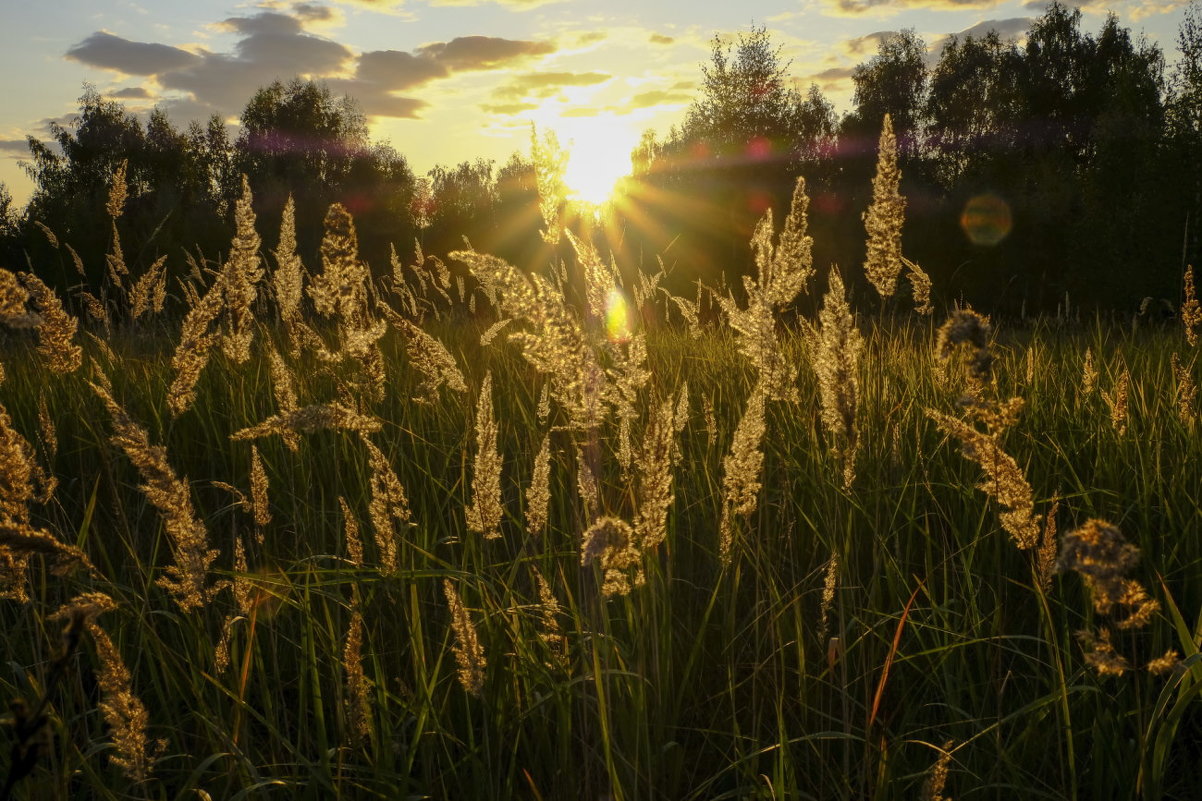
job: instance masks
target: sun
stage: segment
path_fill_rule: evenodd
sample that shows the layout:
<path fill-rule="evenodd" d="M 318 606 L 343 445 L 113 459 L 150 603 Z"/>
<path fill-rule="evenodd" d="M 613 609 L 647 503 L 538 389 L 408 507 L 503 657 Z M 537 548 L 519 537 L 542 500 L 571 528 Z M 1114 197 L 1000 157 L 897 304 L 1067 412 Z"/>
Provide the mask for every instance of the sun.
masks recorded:
<path fill-rule="evenodd" d="M 599 206 L 611 201 L 616 183 L 631 172 L 631 154 L 638 137 L 624 125 L 614 120 L 600 117 L 572 119 L 570 125 L 558 125 L 560 140 L 566 144 L 569 156 L 563 179 L 569 195 L 573 199 Z"/>

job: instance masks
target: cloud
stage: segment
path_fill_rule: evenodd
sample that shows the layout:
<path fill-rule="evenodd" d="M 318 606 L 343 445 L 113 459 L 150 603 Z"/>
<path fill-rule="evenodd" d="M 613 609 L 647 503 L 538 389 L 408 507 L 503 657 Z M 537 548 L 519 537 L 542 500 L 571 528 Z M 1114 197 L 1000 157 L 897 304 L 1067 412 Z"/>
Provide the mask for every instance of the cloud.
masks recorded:
<path fill-rule="evenodd" d="M 838 16 L 860 16 L 872 13 L 891 15 L 906 10 L 922 9 L 947 11 L 973 9 L 985 9 L 997 6 L 1003 0 L 831 0 L 826 13 Z"/>
<path fill-rule="evenodd" d="M 144 87 L 129 87 L 105 93 L 108 97 L 118 99 L 150 99 L 151 95 Z"/>
<path fill-rule="evenodd" d="M 434 60 L 455 71 L 490 69 L 524 60 L 534 56 L 546 55 L 555 52 L 556 46 L 550 42 L 515 40 L 478 35 L 454 38 L 448 42 L 431 43 L 418 48 L 417 54 Z"/>
<path fill-rule="evenodd" d="M 654 33 L 649 36 L 648 40 L 650 43 L 662 45 L 668 45 L 675 42 L 675 38 L 670 36 Z"/>
<path fill-rule="evenodd" d="M 596 85 L 608 81 L 613 76 L 597 72 L 580 73 L 564 72 L 539 72 L 519 76 L 507 84 L 497 88 L 493 93 L 495 97 L 504 99 L 539 98 L 546 98 L 557 94 L 562 88 L 570 86 L 585 86 Z"/>
<path fill-rule="evenodd" d="M 445 77 L 451 73 L 447 65 L 427 57 L 416 56 L 409 52 L 388 50 L 363 53 L 360 57 L 356 73 L 356 80 L 375 83 L 388 88 L 399 90 L 421 85 L 435 79 Z"/>
<path fill-rule="evenodd" d="M 567 1 L 565 0 L 433 0 L 429 5 L 436 6 L 478 6 L 493 3 L 519 11 L 529 10 L 545 5 Z"/>
<path fill-rule="evenodd" d="M 1016 17 L 997 20 L 986 20 L 960 31 L 956 35 L 961 38 L 968 36 L 979 38 L 986 36 L 990 31 L 996 30 L 1000 38 L 1004 41 L 1010 38 L 1019 38 L 1027 33 L 1035 18 L 1029 17 Z"/>
<path fill-rule="evenodd" d="M 172 46 L 154 43 L 134 42 L 103 31 L 97 31 L 69 49 L 65 57 L 87 65 L 134 75 L 153 75 L 164 71 L 186 67 L 196 64 L 200 59 L 194 54 Z"/>
<path fill-rule="evenodd" d="M 691 102 L 693 98 L 693 94 L 668 90 L 651 90 L 634 95 L 628 103 L 630 109 L 644 108 L 665 105 L 680 105 Z"/>
<path fill-rule="evenodd" d="M 1104 14 L 1112 11 L 1120 13 L 1134 21 L 1139 21 L 1147 17 L 1172 13 L 1187 5 L 1188 0 L 1078 0 L 1068 3 L 1069 6 L 1079 8 L 1082 12 L 1094 14 Z M 1050 0 L 1029 0 L 1022 5 L 1024 9 L 1043 12 L 1051 6 Z"/>
<path fill-rule="evenodd" d="M 341 11 L 309 1 L 290 4 L 275 2 L 252 13 L 226 18 L 212 27 L 235 35 L 234 45 L 225 53 L 202 49 L 192 52 L 164 44 L 133 42 L 100 30 L 68 49 L 67 57 L 89 65 L 126 74 L 151 76 L 169 94 L 160 104 L 176 119 L 203 119 L 216 112 L 226 118 L 239 112 L 255 91 L 277 80 L 288 81 L 295 77 L 325 81 L 333 92 L 354 96 L 367 116 L 414 118 L 430 104 L 425 100 L 396 94 L 463 72 L 509 68 L 557 51 L 555 42 L 511 39 L 488 36 L 466 36 L 424 45 L 414 51 L 380 50 L 356 54 L 341 43 L 312 33 L 309 27 L 341 22 Z M 132 99 L 153 99 L 146 89 L 131 88 L 115 92 L 109 96 Z M 579 85 L 609 78 L 580 78 L 581 74 L 559 73 L 561 85 Z M 522 91 L 536 91 L 546 78 L 526 77 Z"/>
<path fill-rule="evenodd" d="M 887 30 L 870 33 L 844 41 L 841 46 L 848 56 L 875 55 L 881 42 L 897 34 L 897 31 Z"/>
<path fill-rule="evenodd" d="M 608 37 L 608 33 L 601 31 L 584 32 L 578 36 L 577 45 L 587 45 L 604 40 Z"/>
<path fill-rule="evenodd" d="M 0 153 L 6 154 L 11 158 L 27 158 L 30 154 L 27 139 L 14 139 L 12 140 L 0 140 Z"/>
<path fill-rule="evenodd" d="M 810 76 L 810 81 L 817 84 L 823 90 L 841 89 L 854 73 L 856 67 L 834 67 L 819 72 Z"/>
<path fill-rule="evenodd" d="M 482 104 L 478 107 L 482 110 L 489 113 L 501 115 L 515 115 L 538 108 L 538 104 L 521 102 L 511 102 L 513 103 Z"/>

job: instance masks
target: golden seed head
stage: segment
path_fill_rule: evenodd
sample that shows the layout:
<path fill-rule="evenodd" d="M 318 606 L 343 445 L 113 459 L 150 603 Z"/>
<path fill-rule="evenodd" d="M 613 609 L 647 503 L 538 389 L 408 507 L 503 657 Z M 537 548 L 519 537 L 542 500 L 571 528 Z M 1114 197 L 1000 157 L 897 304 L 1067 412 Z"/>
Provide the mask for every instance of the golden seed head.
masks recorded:
<path fill-rule="evenodd" d="M 486 663 L 484 652 L 471 618 L 451 580 L 444 579 L 443 586 L 444 592 L 451 614 L 451 625 L 454 636 L 453 650 L 458 668 L 458 676 L 461 684 L 469 694 L 480 696 L 484 686 Z"/>
<path fill-rule="evenodd" d="M 897 159 L 897 146 L 890 115 L 886 114 L 883 119 L 876 172 L 873 182 L 873 200 L 863 218 L 868 235 L 867 256 L 864 266 L 866 275 L 883 300 L 894 295 L 898 276 L 902 266 L 901 239 L 906 201 L 899 193 L 901 174 Z"/>
<path fill-rule="evenodd" d="M 501 494 L 502 460 L 497 448 L 498 430 L 493 410 L 491 373 L 487 373 L 482 384 L 477 405 L 475 433 L 477 448 L 473 470 L 472 487 L 472 501 L 466 510 L 466 523 L 469 531 L 480 533 L 487 539 L 496 539 L 501 536 L 499 527 L 503 517 Z"/>
<path fill-rule="evenodd" d="M 597 519 L 582 535 L 581 564 L 585 566 L 597 562 L 602 572 L 602 592 L 604 596 L 624 595 L 643 584 L 645 579 L 641 563 L 641 554 L 634 529 L 627 523 L 619 518 L 605 516 Z"/>
<path fill-rule="evenodd" d="M 550 435 L 545 434 L 538 453 L 535 458 L 530 486 L 526 495 L 526 515 L 527 531 L 534 536 L 541 535 L 546 528 L 550 498 Z"/>

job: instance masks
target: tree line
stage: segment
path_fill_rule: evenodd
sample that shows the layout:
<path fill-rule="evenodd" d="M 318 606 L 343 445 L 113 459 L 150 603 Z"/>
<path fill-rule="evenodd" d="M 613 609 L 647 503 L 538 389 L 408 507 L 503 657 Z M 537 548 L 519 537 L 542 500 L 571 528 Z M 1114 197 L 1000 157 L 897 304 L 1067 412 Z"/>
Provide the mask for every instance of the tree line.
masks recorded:
<path fill-rule="evenodd" d="M 889 113 L 898 139 L 906 208 L 904 255 L 924 266 L 942 295 L 996 311 L 1053 311 L 1066 300 L 1078 307 L 1130 308 L 1147 295 L 1176 302 L 1183 264 L 1198 262 L 1202 205 L 1202 15 L 1195 0 L 1179 28 L 1177 64 L 1170 71 L 1158 46 L 1134 37 L 1112 14 L 1095 34 L 1082 30 L 1081 13 L 1055 2 L 1031 24 L 1021 45 L 995 32 L 949 37 L 932 64 L 923 40 L 912 30 L 883 36 L 874 56 L 854 69 L 854 107 L 840 118 L 817 86 L 799 92 L 767 30 L 754 29 L 729 42 L 715 38 L 697 95 L 682 122 L 661 136 L 648 131 L 632 155 L 633 171 L 605 226 L 595 228 L 624 259 L 648 268 L 662 258 L 672 288 L 681 293 L 697 282 L 738 288 L 750 264 L 750 232 L 768 208 L 783 217 L 797 176 L 806 178 L 817 264 L 838 263 L 854 285 L 865 253 L 862 214 L 869 204 L 881 120 Z M 62 286 L 101 282 L 113 240 L 119 236 L 128 261 L 147 265 L 162 255 L 178 262 L 183 251 L 217 259 L 229 247 L 232 209 L 245 173 L 253 190 L 264 249 L 274 246 L 283 205 L 295 197 L 299 254 L 315 268 L 324 212 L 331 202 L 341 202 L 356 218 L 363 258 L 378 272 L 412 257 L 415 242 L 436 255 L 470 243 L 526 266 L 563 255 L 542 242 L 537 172 L 530 156 L 516 153 L 502 166 L 480 158 L 415 176 L 401 152 L 370 139 L 365 118 L 351 98 L 335 98 L 324 85 L 299 79 L 262 88 L 246 104 L 236 138 L 219 117 L 179 129 L 157 108 L 144 121 L 89 87 L 72 122 L 50 127 L 54 147 L 29 137 L 32 198 L 21 211 L 0 191 L 0 257 Z M 113 174 L 123 162 L 129 192 L 119 234 L 104 209 Z M 77 274 L 47 232 L 77 252 L 85 276 Z"/>

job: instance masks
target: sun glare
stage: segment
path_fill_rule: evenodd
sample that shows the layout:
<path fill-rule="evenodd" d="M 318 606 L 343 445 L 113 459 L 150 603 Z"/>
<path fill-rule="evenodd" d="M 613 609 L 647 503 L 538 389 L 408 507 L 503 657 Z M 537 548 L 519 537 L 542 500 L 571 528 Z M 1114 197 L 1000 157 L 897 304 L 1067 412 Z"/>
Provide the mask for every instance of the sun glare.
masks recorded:
<path fill-rule="evenodd" d="M 571 128 L 560 125 L 560 139 L 569 150 L 569 158 L 564 176 L 569 195 L 575 199 L 597 205 L 602 205 L 610 200 L 617 182 L 632 171 L 630 155 L 638 137 L 621 124 L 597 117 L 573 121 Z"/>

